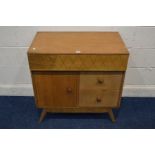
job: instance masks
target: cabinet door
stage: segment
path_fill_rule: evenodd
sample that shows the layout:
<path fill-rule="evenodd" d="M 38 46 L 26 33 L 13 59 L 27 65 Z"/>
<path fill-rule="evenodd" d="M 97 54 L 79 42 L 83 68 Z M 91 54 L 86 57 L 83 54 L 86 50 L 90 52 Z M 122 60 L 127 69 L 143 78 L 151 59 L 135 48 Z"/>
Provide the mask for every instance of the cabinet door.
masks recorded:
<path fill-rule="evenodd" d="M 63 107 L 75 107 L 77 104 L 77 91 L 78 87 L 77 82 L 78 82 L 78 78 L 77 74 L 62 72 L 64 73 L 56 72 L 33 72 L 32 76 L 34 87 L 37 105 L 38 107 L 42 108 Z"/>

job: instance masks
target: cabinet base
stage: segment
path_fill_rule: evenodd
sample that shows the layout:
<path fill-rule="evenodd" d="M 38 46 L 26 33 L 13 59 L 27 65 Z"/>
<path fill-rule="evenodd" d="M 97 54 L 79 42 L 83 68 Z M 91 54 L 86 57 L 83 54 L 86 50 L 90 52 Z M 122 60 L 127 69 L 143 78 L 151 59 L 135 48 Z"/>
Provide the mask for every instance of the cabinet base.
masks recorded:
<path fill-rule="evenodd" d="M 51 113 L 108 113 L 109 116 L 112 122 L 115 122 L 116 120 L 112 110 L 112 108 L 108 108 L 94 107 L 92 111 L 92 108 L 62 108 L 64 109 L 60 108 L 55 108 L 51 109 L 53 108 L 47 108 L 46 110 L 46 108 L 42 110 L 39 120 L 39 123 L 41 123 L 44 119 L 46 116 L 46 114 L 50 112 Z"/>

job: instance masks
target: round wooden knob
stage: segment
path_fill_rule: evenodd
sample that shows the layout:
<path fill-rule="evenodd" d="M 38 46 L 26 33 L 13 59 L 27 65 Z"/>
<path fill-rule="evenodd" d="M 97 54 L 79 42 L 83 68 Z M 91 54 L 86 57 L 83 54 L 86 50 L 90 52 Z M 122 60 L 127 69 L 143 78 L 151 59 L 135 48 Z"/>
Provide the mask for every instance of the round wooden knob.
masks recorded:
<path fill-rule="evenodd" d="M 103 80 L 99 79 L 96 81 L 100 84 L 104 83 L 103 82 Z"/>
<path fill-rule="evenodd" d="M 72 93 L 72 88 L 69 87 L 65 90 L 67 90 L 67 93 Z"/>
<path fill-rule="evenodd" d="M 97 97 L 96 99 L 97 103 L 101 102 L 101 98 Z"/>

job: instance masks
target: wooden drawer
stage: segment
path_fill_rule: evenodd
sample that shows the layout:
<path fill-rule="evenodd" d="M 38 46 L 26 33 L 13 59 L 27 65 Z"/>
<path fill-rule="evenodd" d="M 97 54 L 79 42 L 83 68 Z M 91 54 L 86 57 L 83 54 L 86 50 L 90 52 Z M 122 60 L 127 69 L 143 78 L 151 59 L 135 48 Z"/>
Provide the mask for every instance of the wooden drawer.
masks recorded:
<path fill-rule="evenodd" d="M 98 89 L 82 89 L 81 91 L 80 89 L 79 100 L 79 106 L 84 107 L 117 107 L 118 105 L 119 97 L 120 91 L 118 90 L 108 90 L 100 89 L 102 90 Z"/>
<path fill-rule="evenodd" d="M 80 90 L 83 89 L 87 88 L 92 89 L 97 89 L 114 90 L 118 90 L 120 89 L 123 77 L 123 72 L 82 72 L 80 75 Z"/>
<path fill-rule="evenodd" d="M 77 74 L 71 73 L 66 73 L 41 72 L 33 72 L 32 75 L 33 82 L 34 84 L 36 100 L 37 100 L 37 106 L 40 108 L 44 108 L 59 107 L 63 108 L 64 107 L 75 107 L 77 104 L 77 83 L 78 81 Z"/>
<path fill-rule="evenodd" d="M 79 71 L 125 71 L 127 66 L 128 55 L 124 54 L 119 54 L 121 55 L 115 54 L 111 54 L 113 55 L 107 54 L 103 55 L 99 54 L 90 54 L 92 55 L 84 54 L 60 54 L 62 55 L 54 54 L 41 54 L 29 53 L 28 55 L 30 68 L 34 71 Z"/>

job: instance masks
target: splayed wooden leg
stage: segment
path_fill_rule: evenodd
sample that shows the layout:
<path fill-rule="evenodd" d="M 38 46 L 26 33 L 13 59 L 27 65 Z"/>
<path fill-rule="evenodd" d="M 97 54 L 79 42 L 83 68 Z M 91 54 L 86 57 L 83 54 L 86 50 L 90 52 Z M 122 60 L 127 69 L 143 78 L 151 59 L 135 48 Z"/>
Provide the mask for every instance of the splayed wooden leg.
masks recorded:
<path fill-rule="evenodd" d="M 47 113 L 47 112 L 44 108 L 43 111 L 42 111 L 39 119 L 39 123 L 41 123 L 45 117 Z"/>
<path fill-rule="evenodd" d="M 116 121 L 112 110 L 111 108 L 108 112 L 110 118 L 112 122 L 115 122 Z"/>

